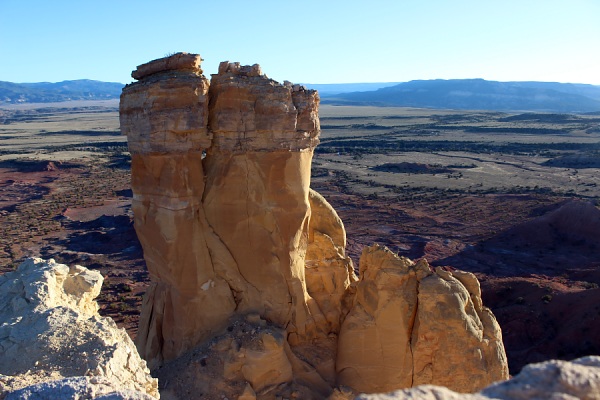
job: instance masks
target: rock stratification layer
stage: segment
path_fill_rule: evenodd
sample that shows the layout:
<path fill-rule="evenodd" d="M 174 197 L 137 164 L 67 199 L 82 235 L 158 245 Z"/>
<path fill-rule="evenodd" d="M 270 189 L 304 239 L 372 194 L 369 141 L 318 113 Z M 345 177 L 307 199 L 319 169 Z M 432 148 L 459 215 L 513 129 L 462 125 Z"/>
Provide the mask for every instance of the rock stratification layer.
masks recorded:
<path fill-rule="evenodd" d="M 261 74 L 260 66 L 244 67 L 236 63 L 222 63 L 218 74 L 213 76 L 210 90 L 199 66 L 199 56 L 181 54 L 140 66 L 133 75 L 141 81 L 125 87 L 121 98 L 120 113 L 122 131 L 128 136 L 132 158 L 132 179 L 135 225 L 153 283 L 145 299 L 138 336 L 138 345 L 143 356 L 154 366 L 178 356 L 219 332 L 233 315 L 255 312 L 285 328 L 297 341 L 312 339 L 322 334 L 319 321 L 324 318 L 306 291 L 304 269 L 310 211 L 308 196 L 312 155 L 319 133 L 317 93 L 295 86 L 281 85 Z"/>
<path fill-rule="evenodd" d="M 160 372 L 179 388 L 192 387 L 181 379 L 201 373 L 204 379 L 193 384 L 200 390 L 227 382 L 226 395 L 265 398 L 278 394 L 286 398 L 296 391 L 304 396 L 323 398 L 339 383 L 367 391 L 393 390 L 421 383 L 451 384 L 456 390 L 471 391 L 508 376 L 500 331 L 490 311 L 482 307 L 477 279 L 468 274 L 438 270 L 433 272 L 424 261 L 416 264 L 377 247 L 366 250 L 361 262 L 361 279 L 357 281 L 351 260 L 345 255 L 346 235 L 341 219 L 323 197 L 309 188 L 313 151 L 319 140 L 318 94 L 299 85 L 280 84 L 263 75 L 260 67 L 223 62 L 209 84 L 200 69 L 200 56 L 181 53 L 139 66 L 132 76 L 140 81 L 123 88 L 120 106 L 121 129 L 128 137 L 132 160 L 132 179 L 135 226 L 153 283 L 145 296 L 137 339 L 138 349 L 152 367 L 164 366 Z M 246 338 L 248 331 L 257 333 L 255 340 Z"/>

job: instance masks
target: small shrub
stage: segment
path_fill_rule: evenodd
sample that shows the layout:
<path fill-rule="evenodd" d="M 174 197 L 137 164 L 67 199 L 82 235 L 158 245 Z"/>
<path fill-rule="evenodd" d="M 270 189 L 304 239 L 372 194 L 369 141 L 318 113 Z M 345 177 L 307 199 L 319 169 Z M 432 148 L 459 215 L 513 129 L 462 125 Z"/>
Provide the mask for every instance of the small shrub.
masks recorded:
<path fill-rule="evenodd" d="M 547 294 L 543 296 L 542 295 L 541 300 L 546 304 L 550 303 L 552 299 L 552 295 L 548 294 Z"/>

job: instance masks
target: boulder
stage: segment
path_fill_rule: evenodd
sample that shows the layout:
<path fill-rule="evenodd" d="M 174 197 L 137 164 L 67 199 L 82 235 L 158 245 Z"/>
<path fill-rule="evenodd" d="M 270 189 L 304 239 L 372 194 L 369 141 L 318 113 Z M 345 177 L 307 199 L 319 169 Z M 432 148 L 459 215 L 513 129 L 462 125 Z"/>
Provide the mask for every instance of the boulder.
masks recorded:
<path fill-rule="evenodd" d="M 339 383 L 364 392 L 380 392 L 425 384 L 436 384 L 461 392 L 472 392 L 480 389 L 492 382 L 508 378 L 508 369 L 500 329 L 491 311 L 482 306 L 479 284 L 474 275 L 459 271 L 450 272 L 440 268 L 434 270 L 423 260 L 415 263 L 376 245 L 363 250 L 360 262 L 360 275 L 353 306 L 343 323 L 340 332 L 336 367 Z"/>
<path fill-rule="evenodd" d="M 98 306 L 94 299 L 99 294 L 103 279 L 100 273 L 78 266 L 69 267 L 51 260 L 46 261 L 31 257 L 21 264 L 18 269 L 0 276 L 0 348 L 2 352 L 0 359 L 0 374 L 5 376 L 2 380 L 5 391 L 13 391 L 30 385 L 64 378 L 85 377 L 86 390 L 96 391 L 92 386 L 97 385 L 140 392 L 158 398 L 157 381 L 151 377 L 145 361 L 141 359 L 125 330 L 118 328 L 112 319 L 98 315 Z"/>

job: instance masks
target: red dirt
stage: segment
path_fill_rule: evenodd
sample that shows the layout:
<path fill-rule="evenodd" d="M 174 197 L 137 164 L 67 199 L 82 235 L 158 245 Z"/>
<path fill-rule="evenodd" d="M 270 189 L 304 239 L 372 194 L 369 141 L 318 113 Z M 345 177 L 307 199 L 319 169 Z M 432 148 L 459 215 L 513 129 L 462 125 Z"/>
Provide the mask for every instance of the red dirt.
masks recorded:
<path fill-rule="evenodd" d="M 434 266 L 447 266 L 476 273 L 481 282 L 484 304 L 492 309 L 501 325 L 511 373 L 516 374 L 525 364 L 554 358 L 571 359 L 585 355 L 600 354 L 600 255 L 600 211 L 588 202 L 540 195 L 483 195 L 422 193 L 415 197 L 375 198 L 345 193 L 331 180 L 315 178 L 312 186 L 330 201 L 344 222 L 348 238 L 348 252 L 356 265 L 363 247 L 375 243 L 383 244 L 402 255 L 415 259 L 424 257 Z"/>
<path fill-rule="evenodd" d="M 67 168 L 56 167 L 46 168 L 47 163 L 31 162 L 22 163 L 0 163 L 0 268 L 0 273 L 14 268 L 25 258 L 31 256 L 55 259 L 59 262 L 84 265 L 89 268 L 98 270 L 106 277 L 99 300 L 101 314 L 110 316 L 134 336 L 137 328 L 141 299 L 149 281 L 141 249 L 132 224 L 130 179 L 128 170 L 120 168 L 107 168 L 101 165 L 72 164 Z"/>
<path fill-rule="evenodd" d="M 556 212 L 570 199 L 540 195 L 485 195 L 414 192 L 387 198 L 344 193 L 333 177 L 314 177 L 312 186 L 329 200 L 345 223 L 348 236 L 348 252 L 357 265 L 363 247 L 375 243 L 383 244 L 402 255 L 415 259 L 425 257 L 432 265 L 448 266 L 474 272 L 481 281 L 484 301 L 496 314 L 503 331 L 511 372 L 516 374 L 525 363 L 554 358 L 569 359 L 588 354 L 600 354 L 600 261 L 597 208 L 575 202 Z M 100 299 L 101 313 L 112 317 L 135 337 L 141 299 L 149 281 L 140 247 L 132 225 L 129 173 L 127 168 L 80 164 L 65 168 L 23 170 L 11 165 L 0 165 L 0 273 L 10 269 L 27 256 L 40 256 L 71 264 L 75 263 L 99 270 L 106 278 Z"/>

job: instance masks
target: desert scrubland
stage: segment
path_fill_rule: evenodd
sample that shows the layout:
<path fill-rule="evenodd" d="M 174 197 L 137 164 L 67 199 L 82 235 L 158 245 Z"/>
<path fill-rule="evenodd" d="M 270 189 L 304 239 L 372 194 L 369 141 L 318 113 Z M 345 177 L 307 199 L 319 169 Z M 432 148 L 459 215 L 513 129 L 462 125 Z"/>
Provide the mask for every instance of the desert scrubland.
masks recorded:
<path fill-rule="evenodd" d="M 413 259 L 424 257 L 432 264 L 474 272 L 481 281 L 484 301 L 492 309 L 502 327 L 511 373 L 517 373 L 524 364 L 554 358 L 567 359 L 600 352 L 600 306 L 597 302 L 600 280 L 600 210 L 595 206 L 600 193 L 600 115 L 512 113 L 323 105 L 320 109 L 322 134 L 313 161 L 311 185 L 333 205 L 346 225 L 349 253 L 356 265 L 363 246 L 376 242 Z M 112 317 L 135 337 L 142 296 L 149 282 L 141 250 L 132 225 L 129 156 L 125 137 L 120 134 L 117 101 L 96 103 L 50 104 L 0 109 L 0 273 L 14 269 L 26 256 L 39 256 L 99 270 L 106 278 L 100 298 L 101 313 Z"/>

